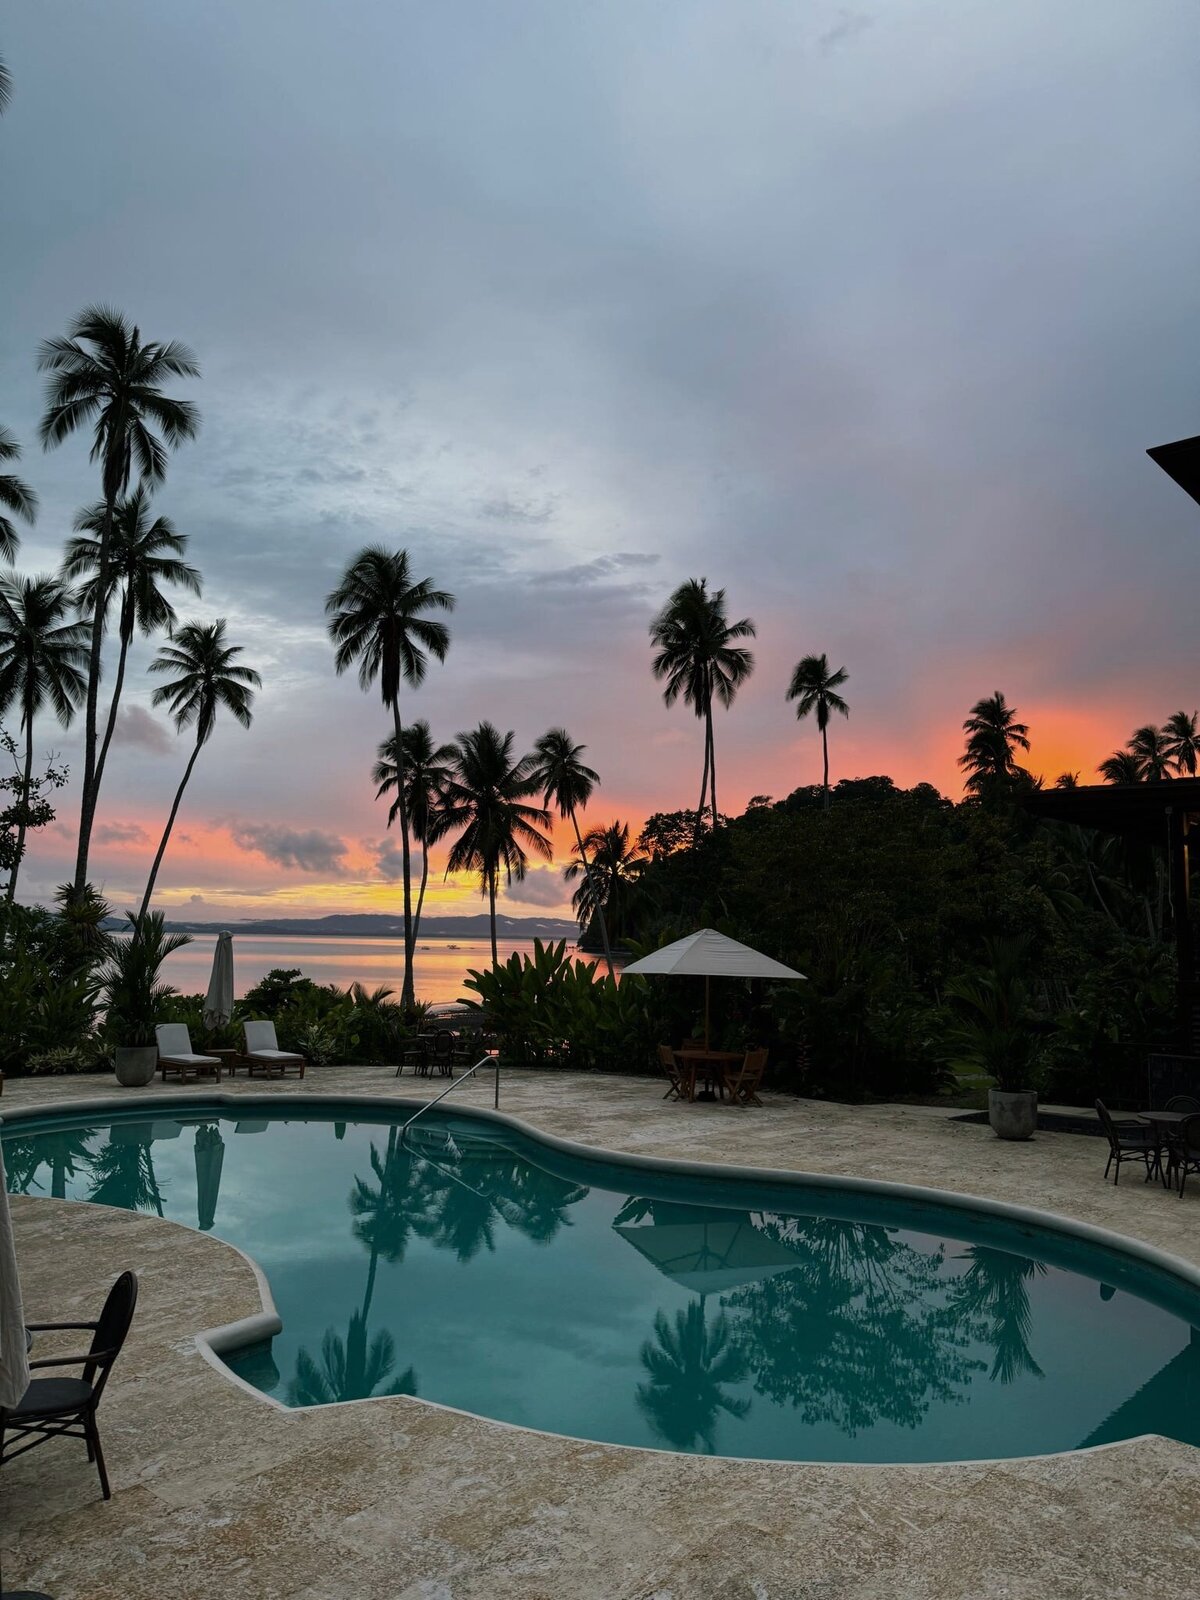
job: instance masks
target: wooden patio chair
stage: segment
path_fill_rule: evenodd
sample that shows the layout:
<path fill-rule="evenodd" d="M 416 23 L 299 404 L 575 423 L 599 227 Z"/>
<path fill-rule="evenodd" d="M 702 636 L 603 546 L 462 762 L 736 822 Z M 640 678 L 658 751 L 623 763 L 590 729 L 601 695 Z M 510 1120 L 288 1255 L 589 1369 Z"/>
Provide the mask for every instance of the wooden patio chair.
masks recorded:
<path fill-rule="evenodd" d="M 676 1058 L 674 1050 L 668 1045 L 660 1044 L 658 1048 L 658 1058 L 663 1071 L 669 1081 L 668 1089 L 663 1096 L 664 1100 L 671 1098 L 688 1099 L 688 1082 Z"/>
<path fill-rule="evenodd" d="M 217 1057 L 195 1053 L 192 1049 L 188 1027 L 184 1024 L 164 1024 L 156 1026 L 155 1032 L 158 1051 L 158 1067 L 165 1083 L 168 1073 L 177 1073 L 182 1082 L 191 1077 L 210 1075 L 220 1080 L 223 1065 Z"/>
<path fill-rule="evenodd" d="M 134 1273 L 126 1270 L 113 1283 L 97 1322 L 29 1323 L 29 1331 L 89 1330 L 93 1335 L 87 1355 L 66 1355 L 30 1361 L 30 1371 L 75 1366 L 83 1368 L 81 1377 L 34 1377 L 17 1407 L 0 1411 L 0 1465 L 43 1443 L 59 1437 L 84 1439 L 89 1461 L 96 1464 L 104 1500 L 112 1498 L 96 1421 L 96 1412 L 110 1372 L 128 1334 L 137 1301 L 138 1280 Z M 6 1433 L 21 1441 L 12 1448 L 6 1447 Z"/>
<path fill-rule="evenodd" d="M 747 1051 L 740 1067 L 734 1067 L 724 1075 L 724 1089 L 728 1092 L 731 1102 L 744 1107 L 752 1105 L 761 1107 L 763 1103 L 757 1094 L 767 1063 L 768 1051 L 765 1047 Z"/>
<path fill-rule="evenodd" d="M 261 1071 L 271 1076 L 277 1073 L 285 1075 L 288 1070 L 297 1070 L 300 1078 L 305 1077 L 306 1059 L 298 1053 L 284 1051 L 279 1048 L 274 1022 L 268 1021 L 246 1021 L 244 1025 L 245 1049 L 242 1057 L 248 1064 L 250 1077 Z"/>

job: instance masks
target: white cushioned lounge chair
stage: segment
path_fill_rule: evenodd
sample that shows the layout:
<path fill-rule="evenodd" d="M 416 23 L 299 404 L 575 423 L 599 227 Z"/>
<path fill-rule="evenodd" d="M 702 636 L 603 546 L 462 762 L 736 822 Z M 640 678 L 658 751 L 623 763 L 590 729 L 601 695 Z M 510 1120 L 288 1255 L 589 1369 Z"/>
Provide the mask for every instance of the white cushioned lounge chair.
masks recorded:
<path fill-rule="evenodd" d="M 216 1057 L 195 1053 L 192 1049 L 188 1027 L 183 1024 L 165 1024 L 156 1026 L 156 1038 L 159 1055 L 158 1065 L 164 1081 L 170 1072 L 178 1073 L 181 1079 L 210 1075 L 219 1079 L 221 1075 L 221 1061 Z"/>
<path fill-rule="evenodd" d="M 279 1050 L 274 1022 L 268 1021 L 248 1022 L 244 1023 L 245 1046 L 244 1059 L 252 1076 L 256 1069 L 271 1073 L 285 1073 L 290 1069 L 297 1069 L 299 1077 L 304 1078 L 306 1062 L 301 1054 Z"/>

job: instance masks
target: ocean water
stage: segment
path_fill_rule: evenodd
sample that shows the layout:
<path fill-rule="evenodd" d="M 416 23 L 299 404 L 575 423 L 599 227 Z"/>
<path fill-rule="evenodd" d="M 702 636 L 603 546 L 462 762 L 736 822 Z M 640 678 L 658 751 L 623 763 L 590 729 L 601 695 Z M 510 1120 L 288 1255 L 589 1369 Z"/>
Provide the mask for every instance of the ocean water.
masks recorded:
<path fill-rule="evenodd" d="M 383 985 L 394 986 L 398 996 L 403 974 L 403 941 L 396 938 L 377 938 L 239 935 L 234 933 L 235 994 L 240 997 L 273 968 L 300 969 L 305 976 L 321 983 L 332 983 L 344 988 L 357 980 L 370 989 Z M 463 983 L 470 968 L 487 968 L 491 962 L 490 941 L 475 939 L 450 940 L 421 938 L 415 956 L 414 979 L 417 999 L 434 1003 L 450 1003 L 464 996 Z M 216 934 L 193 936 L 193 942 L 167 959 L 163 969 L 163 978 L 182 993 L 202 993 L 209 984 Z M 533 952 L 533 940 L 498 941 L 501 961 L 515 951 Z M 594 963 L 594 956 L 580 958 Z"/>

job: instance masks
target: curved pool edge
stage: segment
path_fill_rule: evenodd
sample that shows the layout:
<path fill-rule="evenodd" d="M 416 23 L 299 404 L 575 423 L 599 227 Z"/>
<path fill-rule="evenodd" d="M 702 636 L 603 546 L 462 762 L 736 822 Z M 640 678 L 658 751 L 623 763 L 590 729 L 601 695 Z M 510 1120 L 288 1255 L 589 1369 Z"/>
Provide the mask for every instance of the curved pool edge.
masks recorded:
<path fill-rule="evenodd" d="M 932 1204 L 969 1214 L 981 1212 L 1004 1221 L 1042 1229 L 1122 1253 L 1183 1280 L 1200 1294 L 1200 1267 L 1144 1241 L 1066 1215 L 956 1191 L 892 1181 L 732 1163 L 703 1162 L 625 1152 L 562 1138 L 503 1111 L 459 1104 L 452 1114 L 510 1129 L 549 1150 L 584 1164 L 606 1162 L 649 1174 L 679 1174 L 710 1180 L 715 1176 L 758 1183 L 852 1192 Z M 766 1466 L 826 1468 L 861 1471 L 976 1468 L 1090 1457 L 1153 1439 L 1196 1451 L 1197 1447 L 1157 1434 L 1140 1434 L 1102 1444 L 1033 1454 L 934 1461 L 870 1462 L 797 1458 L 709 1456 L 557 1433 L 417 1396 L 405 1396 L 403 1401 L 521 1434 L 570 1441 L 596 1448 L 693 1460 L 742 1461 Z M 398 1397 L 378 1396 L 311 1407 L 291 1407 L 241 1378 L 221 1357 L 273 1336 L 283 1328 L 266 1273 L 252 1256 L 224 1238 L 206 1234 L 248 1264 L 258 1288 L 261 1311 L 190 1335 L 196 1350 L 225 1381 L 279 1412 L 292 1415 L 394 1401 Z M 394 1121 L 396 1109 L 418 1111 L 431 1102 L 387 1095 L 334 1095 L 296 1091 L 262 1095 L 216 1091 L 190 1096 L 172 1096 L 171 1105 L 181 1111 L 246 1109 L 319 1110 L 349 1113 L 364 1109 Z M 99 1117 L 162 1108 L 161 1096 L 133 1094 L 31 1105 L 0 1115 L 0 1137 L 8 1126 L 88 1115 Z M 182 1222 L 147 1216 L 145 1220 L 198 1232 Z M 59 1200 L 55 1204 L 92 1205 L 88 1200 Z M 49 1197 L 23 1196 L 30 1203 Z"/>

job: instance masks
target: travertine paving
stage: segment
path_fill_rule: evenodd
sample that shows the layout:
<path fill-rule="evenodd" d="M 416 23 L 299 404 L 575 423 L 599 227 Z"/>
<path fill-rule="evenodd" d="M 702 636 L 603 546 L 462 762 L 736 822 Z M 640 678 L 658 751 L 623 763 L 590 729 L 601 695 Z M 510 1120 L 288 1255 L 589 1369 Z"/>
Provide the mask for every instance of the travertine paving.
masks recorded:
<path fill-rule="evenodd" d="M 43 1198 L 13 1202 L 29 1317 L 90 1315 L 111 1278 L 126 1265 L 140 1272 L 142 1293 L 133 1333 L 106 1396 L 101 1417 L 115 1499 L 106 1506 L 80 1446 L 50 1445 L 6 1467 L 0 1480 L 0 1534 L 6 1586 L 41 1587 L 60 1600 L 225 1595 L 301 1600 L 561 1600 L 1059 1600 L 1191 1592 L 1200 1523 L 1200 1451 L 1152 1438 L 1086 1454 L 985 1466 L 839 1467 L 709 1460 L 591 1445 L 504 1427 L 401 1397 L 306 1412 L 282 1412 L 229 1383 L 195 1352 L 192 1334 L 259 1309 L 253 1271 L 221 1241 L 157 1219 Z M 1200 1185 L 1181 1202 L 1130 1175 L 1117 1190 L 1101 1182 L 1102 1146 L 1071 1135 L 1043 1135 L 1029 1145 L 1000 1145 L 985 1127 L 922 1108 L 850 1108 L 771 1097 L 763 1111 L 665 1103 L 654 1080 L 536 1074 L 506 1077 L 501 1109 L 565 1138 L 645 1154 L 859 1175 L 928 1184 L 1044 1207 L 1131 1234 L 1200 1264 Z M 428 1095 L 443 1086 L 368 1068 L 312 1069 L 302 1087 L 310 1092 Z M 111 1078 L 9 1082 L 0 1109 L 113 1095 Z M 301 1087 L 239 1080 L 221 1089 L 273 1093 Z M 472 1082 L 456 1099 L 490 1105 L 490 1085 Z"/>

